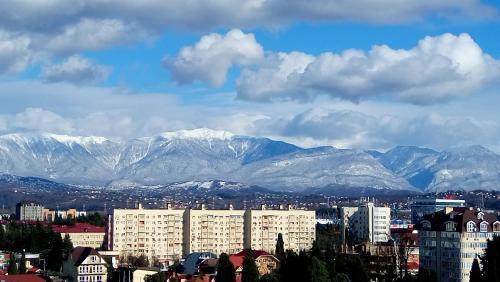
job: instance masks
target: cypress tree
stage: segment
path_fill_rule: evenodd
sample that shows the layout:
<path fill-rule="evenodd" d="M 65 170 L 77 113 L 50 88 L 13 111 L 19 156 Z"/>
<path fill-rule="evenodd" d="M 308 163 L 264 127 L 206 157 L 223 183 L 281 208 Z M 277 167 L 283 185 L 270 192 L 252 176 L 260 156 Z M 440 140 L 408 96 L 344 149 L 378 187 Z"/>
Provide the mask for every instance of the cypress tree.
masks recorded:
<path fill-rule="evenodd" d="M 26 267 L 26 260 L 25 253 L 23 250 L 19 266 L 19 273 L 21 274 L 25 274 L 27 270 Z"/>
<path fill-rule="evenodd" d="M 317 257 L 313 256 L 311 262 L 311 277 L 312 281 L 317 282 L 330 282 L 330 278 L 324 262 L 317 258 Z"/>
<path fill-rule="evenodd" d="M 65 236 L 62 243 L 63 249 L 63 259 L 66 259 L 69 255 L 70 253 L 73 249 L 73 245 L 71 240 L 69 234 L 65 234 Z"/>
<path fill-rule="evenodd" d="M 10 275 L 17 274 L 19 273 L 16 262 L 14 257 L 14 253 L 11 253 L 10 256 L 9 263 L 8 272 Z"/>
<path fill-rule="evenodd" d="M 247 249 L 246 252 L 243 262 L 242 278 L 241 282 L 258 282 L 259 280 L 259 273 L 255 263 L 251 249 Z"/>
<path fill-rule="evenodd" d="M 229 257 L 226 253 L 222 253 L 219 258 L 217 266 L 216 282 L 235 282 L 236 280 L 235 269 L 233 265 L 229 259 Z"/>
<path fill-rule="evenodd" d="M 481 271 L 479 265 L 479 263 L 477 259 L 474 259 L 470 273 L 470 282 L 481 282 Z"/>
<path fill-rule="evenodd" d="M 488 240 L 487 245 L 487 249 L 486 247 L 485 253 L 481 258 L 481 263 L 483 267 L 483 280 L 487 281 L 500 282 L 500 236 L 494 236 L 493 240 Z"/>
<path fill-rule="evenodd" d="M 276 258 L 281 261 L 285 259 L 285 255 L 284 244 L 282 233 L 278 233 L 278 236 L 276 244 L 275 251 Z"/>

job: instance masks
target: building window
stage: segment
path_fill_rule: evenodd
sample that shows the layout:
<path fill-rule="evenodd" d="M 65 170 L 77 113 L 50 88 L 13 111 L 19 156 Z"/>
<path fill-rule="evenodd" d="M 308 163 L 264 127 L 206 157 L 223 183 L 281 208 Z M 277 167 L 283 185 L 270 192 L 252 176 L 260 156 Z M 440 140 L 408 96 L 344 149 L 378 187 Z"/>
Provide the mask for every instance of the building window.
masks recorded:
<path fill-rule="evenodd" d="M 487 232 L 488 230 L 488 226 L 489 224 L 487 222 L 483 221 L 480 225 L 480 232 Z"/>
<path fill-rule="evenodd" d="M 500 232 L 500 221 L 495 221 L 497 222 L 493 223 L 493 232 Z"/>
<path fill-rule="evenodd" d="M 475 232 L 476 230 L 476 224 L 473 222 L 471 221 L 467 223 L 467 232 Z"/>

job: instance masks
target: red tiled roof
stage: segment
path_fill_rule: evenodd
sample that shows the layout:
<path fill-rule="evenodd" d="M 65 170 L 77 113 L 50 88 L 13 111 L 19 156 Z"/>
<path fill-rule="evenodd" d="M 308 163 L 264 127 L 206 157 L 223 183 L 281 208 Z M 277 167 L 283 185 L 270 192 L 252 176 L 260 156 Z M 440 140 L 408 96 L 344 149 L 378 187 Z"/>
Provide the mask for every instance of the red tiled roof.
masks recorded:
<path fill-rule="evenodd" d="M 72 226 L 62 225 L 55 225 L 52 227 L 54 231 L 54 232 L 61 233 L 105 233 L 105 227 L 100 227 L 85 223 L 76 223 L 76 224 Z"/>
<path fill-rule="evenodd" d="M 237 269 L 242 266 L 244 258 L 244 256 L 232 255 L 229 258 L 229 259 L 233 265 L 235 269 Z"/>
<path fill-rule="evenodd" d="M 261 256 L 272 256 L 271 254 L 265 251 L 261 250 L 252 250 L 252 255 L 254 259 L 256 259 Z M 233 255 L 235 256 L 239 256 L 244 257 L 246 254 L 246 250 L 242 250 L 242 251 L 236 254 Z"/>
<path fill-rule="evenodd" d="M 45 279 L 33 274 L 23 274 L 21 275 L 0 275 L 0 281 L 11 282 L 45 282 Z"/>

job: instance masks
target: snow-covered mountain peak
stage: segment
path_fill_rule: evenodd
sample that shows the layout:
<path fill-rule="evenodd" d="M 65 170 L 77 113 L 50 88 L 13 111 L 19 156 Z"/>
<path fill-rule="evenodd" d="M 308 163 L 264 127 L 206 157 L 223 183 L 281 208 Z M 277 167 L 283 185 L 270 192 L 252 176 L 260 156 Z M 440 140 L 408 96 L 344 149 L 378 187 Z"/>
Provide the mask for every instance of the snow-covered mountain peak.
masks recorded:
<path fill-rule="evenodd" d="M 44 136 L 49 137 L 61 143 L 75 143 L 84 145 L 91 144 L 101 144 L 111 140 L 108 140 L 110 139 L 104 137 L 98 136 L 73 136 L 67 135 L 51 134 L 49 133 Z"/>
<path fill-rule="evenodd" d="M 186 130 L 182 130 L 171 132 L 165 132 L 159 135 L 162 137 L 169 139 L 199 139 L 210 140 L 215 139 L 226 140 L 230 140 L 234 135 L 233 133 L 225 131 L 219 131 L 206 128 L 197 128 L 199 129 Z"/>

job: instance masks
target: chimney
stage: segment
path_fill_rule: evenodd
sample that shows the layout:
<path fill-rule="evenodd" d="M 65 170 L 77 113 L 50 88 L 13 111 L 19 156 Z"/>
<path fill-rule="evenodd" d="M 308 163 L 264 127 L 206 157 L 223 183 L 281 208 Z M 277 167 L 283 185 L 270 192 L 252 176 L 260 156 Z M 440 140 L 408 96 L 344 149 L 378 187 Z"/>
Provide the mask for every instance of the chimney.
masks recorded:
<path fill-rule="evenodd" d="M 201 204 L 200 207 L 201 210 L 206 210 L 206 205 L 205 204 Z"/>
<path fill-rule="evenodd" d="M 233 210 L 234 208 L 232 204 L 229 204 L 228 208 L 229 210 Z"/>
<path fill-rule="evenodd" d="M 266 205 L 265 204 L 261 204 L 261 210 L 266 210 Z"/>
<path fill-rule="evenodd" d="M 286 207 L 282 204 L 280 204 L 279 207 L 280 210 L 284 210 L 285 208 Z"/>
<path fill-rule="evenodd" d="M 172 209 L 172 204 L 171 203 L 167 203 L 166 206 L 167 209 L 170 210 Z"/>
<path fill-rule="evenodd" d="M 287 204 L 287 210 L 292 210 L 293 208 L 291 204 Z"/>

